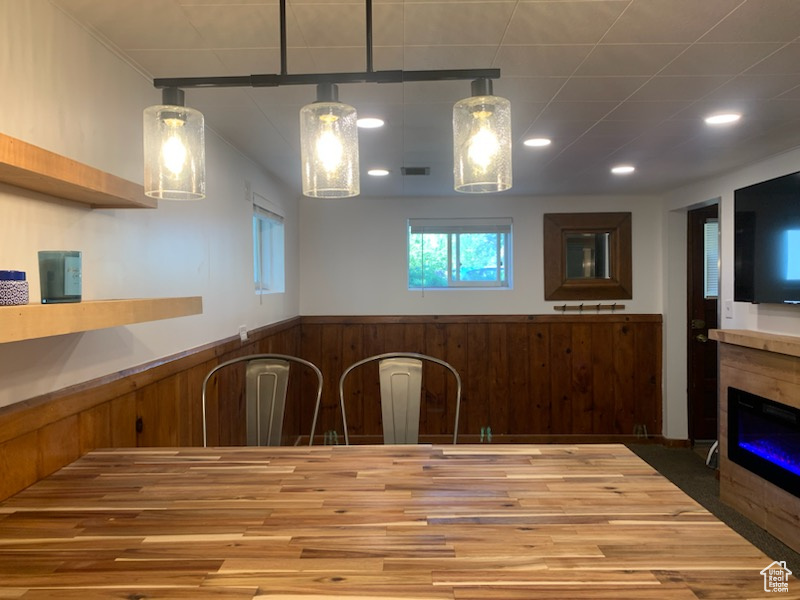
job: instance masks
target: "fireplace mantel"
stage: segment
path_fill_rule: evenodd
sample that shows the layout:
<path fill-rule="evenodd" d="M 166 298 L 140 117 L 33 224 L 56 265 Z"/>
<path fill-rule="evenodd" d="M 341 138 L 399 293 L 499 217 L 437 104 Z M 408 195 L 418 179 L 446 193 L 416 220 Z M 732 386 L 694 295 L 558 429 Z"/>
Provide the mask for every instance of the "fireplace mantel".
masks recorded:
<path fill-rule="evenodd" d="M 800 409 L 800 337 L 745 330 L 711 330 L 710 338 L 719 341 L 720 469 L 720 499 L 796 550 L 800 552 L 800 498 L 776 486 L 730 460 L 728 456 L 728 388 L 733 387 L 784 405 Z"/>
<path fill-rule="evenodd" d="M 733 330 L 718 329 L 710 331 L 710 338 L 723 343 L 797 357 L 800 357 L 800 337 L 776 334 L 766 332 L 746 330 Z"/>

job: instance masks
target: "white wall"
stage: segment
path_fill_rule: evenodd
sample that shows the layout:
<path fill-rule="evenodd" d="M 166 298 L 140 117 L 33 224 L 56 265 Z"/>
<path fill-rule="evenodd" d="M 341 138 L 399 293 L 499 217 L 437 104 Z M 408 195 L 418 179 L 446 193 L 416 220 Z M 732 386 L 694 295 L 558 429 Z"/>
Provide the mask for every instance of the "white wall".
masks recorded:
<path fill-rule="evenodd" d="M 730 319 L 722 314 L 718 326 L 725 329 L 745 329 L 793 335 L 800 335 L 800 306 L 767 305 L 733 302 L 733 266 L 734 244 L 733 229 L 734 207 L 734 191 L 739 188 L 800 170 L 800 149 L 795 149 L 728 174 L 676 190 L 664 196 L 665 258 L 664 318 L 665 322 L 665 430 L 667 437 L 686 439 L 688 435 L 688 422 L 686 412 L 687 399 L 686 296 L 687 291 L 686 272 L 686 214 L 688 210 L 713 201 L 720 201 L 720 311 L 727 300 L 734 306 Z"/>
<path fill-rule="evenodd" d="M 564 302 L 545 302 L 543 288 L 543 214 L 561 212 L 632 212 L 633 276 L 633 299 L 621 301 L 629 313 L 662 313 L 661 285 L 661 207 L 659 199 L 644 197 L 624 197 L 524 198 L 501 195 L 450 198 L 413 198 L 391 199 L 359 198 L 336 200 L 300 199 L 301 234 L 300 266 L 302 274 L 300 312 L 304 315 L 504 314 L 554 314 L 553 307 Z M 407 286 L 407 219 L 412 218 L 455 217 L 513 217 L 513 290 L 442 290 L 408 291 Z"/>
<path fill-rule="evenodd" d="M 202 315 L 103 330 L 0 345 L 0 407 L 236 334 L 240 324 L 250 329 L 298 315 L 298 208 L 296 195 L 281 187 L 214 133 L 207 130 L 207 199 L 191 203 L 162 202 L 157 210 L 91 210 L 82 205 L 52 199 L 0 184 L 0 268 L 27 271 L 33 303 L 39 301 L 37 251 L 47 249 L 79 250 L 83 252 L 83 298 L 96 299 L 201 295 L 205 309 Z M 0 71 L 4 85 L 0 100 L 0 131 L 135 182 L 142 182 L 142 109 L 160 102 L 160 93 L 145 79 L 45 0 L 0 0 Z M 283 208 L 286 215 L 286 294 L 255 296 L 252 280 L 251 208 L 246 197 L 245 185 Z"/>

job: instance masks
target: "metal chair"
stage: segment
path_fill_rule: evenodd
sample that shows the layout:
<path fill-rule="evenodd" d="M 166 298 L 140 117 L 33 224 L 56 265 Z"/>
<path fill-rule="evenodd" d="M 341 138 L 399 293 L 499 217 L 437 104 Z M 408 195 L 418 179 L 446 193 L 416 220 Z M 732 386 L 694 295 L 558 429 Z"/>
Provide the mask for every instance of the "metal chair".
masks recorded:
<path fill-rule="evenodd" d="M 203 437 L 203 446 L 207 447 L 207 421 L 206 396 L 207 384 L 213 375 L 224 368 L 237 363 L 246 362 L 246 409 L 247 445 L 278 446 L 281 441 L 285 404 L 291 362 L 303 365 L 315 372 L 318 382 L 315 407 L 310 435 L 309 446 L 313 442 L 322 393 L 323 377 L 319 368 L 311 362 L 294 356 L 268 353 L 248 355 L 227 361 L 213 368 L 206 376 L 202 385 Z"/>
<path fill-rule="evenodd" d="M 428 361 L 441 365 L 451 372 L 456 382 L 456 409 L 453 439 L 453 444 L 457 443 L 459 417 L 462 385 L 460 375 L 452 365 L 440 359 L 423 354 L 406 352 L 392 352 L 368 357 L 349 366 L 340 377 L 339 392 L 343 423 L 345 444 L 349 445 L 349 441 L 344 398 L 344 381 L 350 373 L 362 365 L 375 361 L 379 362 L 379 372 L 384 440 L 385 444 L 414 444 L 418 443 L 423 361 Z"/>

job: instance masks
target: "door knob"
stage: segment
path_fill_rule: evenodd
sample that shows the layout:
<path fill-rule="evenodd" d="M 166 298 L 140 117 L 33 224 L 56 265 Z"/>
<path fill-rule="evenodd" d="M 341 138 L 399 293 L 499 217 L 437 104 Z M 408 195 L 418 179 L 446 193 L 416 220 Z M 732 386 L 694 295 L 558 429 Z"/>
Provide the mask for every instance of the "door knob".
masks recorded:
<path fill-rule="evenodd" d="M 702 343 L 706 343 L 707 342 L 709 338 L 704 334 L 701 333 L 696 336 L 695 337 L 696 340 Z"/>

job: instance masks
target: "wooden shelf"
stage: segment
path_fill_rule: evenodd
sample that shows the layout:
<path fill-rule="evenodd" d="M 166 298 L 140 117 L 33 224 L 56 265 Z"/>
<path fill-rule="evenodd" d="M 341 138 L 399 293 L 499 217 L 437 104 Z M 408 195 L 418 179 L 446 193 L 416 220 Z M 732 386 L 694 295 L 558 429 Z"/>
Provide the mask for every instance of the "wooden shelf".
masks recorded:
<path fill-rule="evenodd" d="M 142 186 L 6 135 L 0 133 L 0 182 L 53 196 L 86 204 L 94 208 L 157 208 L 157 200 L 145 196 Z"/>
<path fill-rule="evenodd" d="M 749 330 L 737 330 L 717 329 L 709 331 L 709 337 L 722 343 L 736 345 L 754 349 L 767 351 L 796 357 L 800 357 L 800 337 Z"/>
<path fill-rule="evenodd" d="M 202 313 L 202 297 L 188 297 L 86 301 L 75 303 L 53 304 L 32 304 L 17 306 L 0 306 L 0 343 L 4 343 L 112 327 L 150 321 L 193 315 Z"/>

